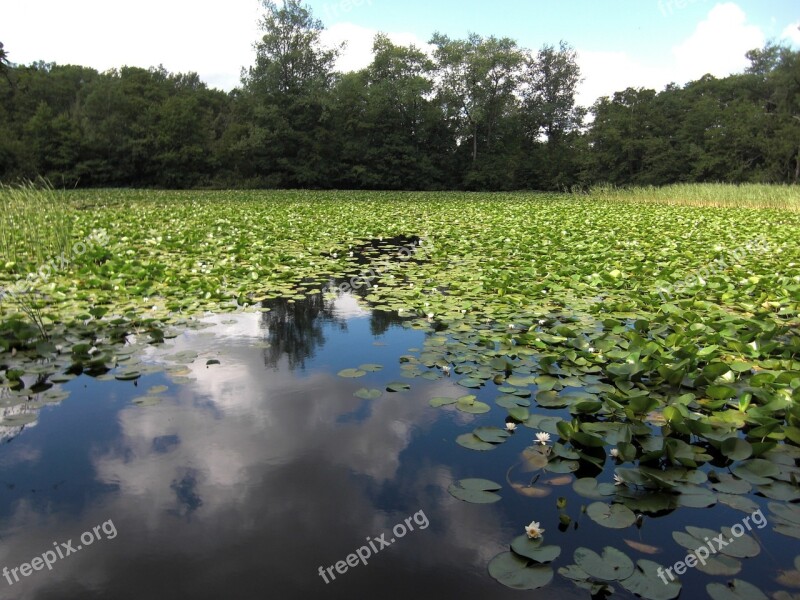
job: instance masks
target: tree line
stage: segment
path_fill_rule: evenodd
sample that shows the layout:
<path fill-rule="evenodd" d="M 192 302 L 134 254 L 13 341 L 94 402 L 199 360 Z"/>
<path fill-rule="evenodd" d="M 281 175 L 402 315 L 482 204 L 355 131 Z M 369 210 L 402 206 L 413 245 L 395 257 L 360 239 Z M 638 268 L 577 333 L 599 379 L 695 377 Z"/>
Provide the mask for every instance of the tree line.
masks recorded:
<path fill-rule="evenodd" d="M 324 27 L 299 0 L 288 0 L 280 6 L 264 0 L 263 37 L 256 45 L 256 63 L 243 73 L 241 86 L 228 93 L 207 87 L 195 73 L 175 74 L 159 68 L 124 67 L 101 73 L 87 67 L 39 62 L 25 66 L 10 62 L 11 53 L 0 44 L 0 181 L 46 176 L 55 186 L 236 187 L 379 189 L 560 190 L 599 184 L 637 185 L 711 181 L 797 183 L 800 176 L 800 52 L 776 43 L 749 52 L 746 72 L 719 79 L 709 75 L 682 86 L 671 84 L 662 91 L 630 88 L 599 100 L 588 110 L 576 104 L 576 91 L 581 79 L 576 52 L 565 42 L 530 52 L 512 39 L 471 35 L 462 40 L 434 33 L 431 56 L 413 46 L 398 45 L 382 34 L 375 37 L 373 63 L 358 72 L 338 73 L 333 68 L 341 48 L 324 48 L 319 39 Z"/>

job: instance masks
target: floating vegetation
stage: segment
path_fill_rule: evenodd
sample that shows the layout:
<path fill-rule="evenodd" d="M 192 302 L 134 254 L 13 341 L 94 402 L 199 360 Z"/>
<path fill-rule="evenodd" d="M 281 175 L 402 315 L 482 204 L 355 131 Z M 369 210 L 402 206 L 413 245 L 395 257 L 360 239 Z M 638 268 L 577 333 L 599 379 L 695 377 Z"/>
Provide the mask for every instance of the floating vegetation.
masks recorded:
<path fill-rule="evenodd" d="M 403 202 L 387 202 L 391 194 L 335 192 L 109 192 L 72 227 L 71 242 L 94 231 L 108 231 L 108 243 L 97 256 L 88 252 L 34 287 L 38 299 L 36 320 L 8 301 L 0 305 L 0 386 L 9 392 L 34 395 L 34 386 L 63 382 L 80 374 L 136 382 L 152 368 L 137 357 L 148 348 L 159 348 L 187 328 L 199 328 L 203 312 L 266 311 L 277 333 L 288 316 L 312 321 L 345 283 L 360 309 L 392 316 L 408 328 L 425 334 L 425 343 L 398 357 L 400 372 L 380 382 L 381 364 L 351 362 L 337 376 L 368 381 L 373 387 L 352 388 L 355 398 L 405 403 L 421 380 L 437 381 L 427 403 L 464 428 L 446 442 L 476 460 L 509 461 L 510 500 L 549 503 L 555 480 L 588 501 L 581 509 L 561 501 L 556 523 L 540 523 L 549 532 L 602 531 L 620 543 L 590 545 L 588 536 L 567 567 L 558 546 L 517 538 L 486 567 L 494 579 L 517 590 L 548 586 L 556 573 L 595 594 L 610 594 L 616 586 L 644 598 L 670 600 L 682 592 L 680 580 L 662 582 L 655 561 L 628 557 L 620 548 L 653 555 L 653 540 L 628 540 L 631 529 L 678 510 L 692 516 L 707 508 L 751 514 L 768 504 L 771 529 L 792 541 L 800 538 L 800 367 L 800 216 L 793 188 L 782 188 L 776 203 L 754 188 L 727 202 L 721 188 L 684 189 L 677 204 L 662 195 L 673 192 L 597 190 L 588 195 L 464 194 L 403 194 Z M 744 536 L 699 568 L 712 577 L 747 576 L 747 560 L 761 551 L 756 536 Z M 487 480 L 464 479 L 449 485 L 449 494 L 465 502 L 500 502 L 499 485 Z M 709 583 L 707 593 L 714 598 L 757 597 L 745 580 Z M 180 383 L 199 353 L 185 350 L 170 356 L 169 375 Z M 673 535 L 676 547 L 696 545 L 708 531 L 687 525 Z M 16 261 L 3 257 L 0 285 L 9 285 L 22 275 Z M 159 403 L 163 393 L 151 391 L 134 402 L 144 405 Z M 36 417 L 22 412 L 4 418 L 11 425 Z M 72 192 L 66 202 L 76 202 L 93 192 Z M 292 343 L 279 337 L 265 341 L 266 346 Z M 793 581 L 793 569 L 786 569 L 782 581 Z M 219 360 L 203 355 L 206 367 Z"/>

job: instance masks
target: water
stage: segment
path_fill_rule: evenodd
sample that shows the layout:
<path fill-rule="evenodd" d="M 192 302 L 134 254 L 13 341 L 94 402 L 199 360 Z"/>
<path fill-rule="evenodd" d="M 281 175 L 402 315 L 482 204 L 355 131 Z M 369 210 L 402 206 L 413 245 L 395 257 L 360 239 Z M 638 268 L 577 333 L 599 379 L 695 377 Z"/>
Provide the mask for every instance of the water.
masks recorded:
<path fill-rule="evenodd" d="M 573 494 L 567 476 L 543 473 L 536 484 L 550 495 L 533 499 L 516 493 L 508 481 L 527 484 L 532 476 L 518 469 L 519 452 L 531 444 L 534 432 L 522 426 L 510 441 L 489 452 L 474 452 L 456 445 L 455 438 L 479 425 L 502 425 L 506 411 L 494 406 L 488 414 L 475 416 L 427 405 L 430 397 L 466 394 L 452 379 L 404 378 L 398 357 L 424 345 L 425 334 L 393 314 L 366 311 L 350 294 L 325 302 L 319 294 L 307 302 L 270 301 L 270 312 L 207 317 L 210 329 L 186 332 L 145 354 L 144 362 L 173 369 L 173 373 L 155 372 L 134 382 L 102 381 L 83 375 L 64 385 L 71 395 L 59 405 L 42 407 L 36 424 L 9 432 L 0 450 L 0 567 L 14 568 L 69 541 L 76 551 L 16 581 L 0 578 L 0 597 L 48 599 L 135 598 L 520 598 L 520 593 L 497 584 L 487 573 L 487 563 L 534 519 L 543 523 L 547 542 L 563 547 L 554 567 L 570 565 L 575 547 L 585 545 L 598 550 L 610 543 L 634 556 L 671 564 L 686 553 L 671 540 L 671 531 L 690 524 L 712 527 L 737 523 L 745 515 L 719 505 L 711 509 L 685 509 L 620 532 L 607 530 L 580 515 L 579 507 L 590 502 Z M 502 484 L 502 501 L 489 505 L 465 504 L 446 493 L 449 483 L 465 477 L 484 477 Z M 549 587 L 535 592 L 537 598 L 585 598 L 589 595 L 558 575 Z M 368 537 L 375 542 L 366 561 L 339 574 L 335 566 L 362 547 L 369 548 Z M 365 363 L 380 363 L 384 369 L 353 380 L 336 376 L 339 371 Z M 746 564 L 747 572 L 774 573 L 774 558 L 768 550 Z M 158 404 L 140 407 L 131 402 L 159 384 L 169 387 Z M 559 531 L 556 497 L 567 497 L 567 511 L 580 523 Z M 655 545 L 664 550 L 657 557 L 635 555 L 623 539 Z M 684 576 L 684 598 L 695 598 L 691 586 L 705 585 L 710 577 L 691 571 Z M 180 372 L 171 357 L 187 349 L 199 355 Z M 377 400 L 361 400 L 352 394 L 361 387 L 385 390 Z M 410 391 L 391 394 L 384 389 L 391 380 L 410 383 Z M 477 394 L 492 405 L 496 392 L 491 384 Z M 393 544 L 374 552 L 382 533 Z M 400 539 L 395 524 L 410 530 Z"/>

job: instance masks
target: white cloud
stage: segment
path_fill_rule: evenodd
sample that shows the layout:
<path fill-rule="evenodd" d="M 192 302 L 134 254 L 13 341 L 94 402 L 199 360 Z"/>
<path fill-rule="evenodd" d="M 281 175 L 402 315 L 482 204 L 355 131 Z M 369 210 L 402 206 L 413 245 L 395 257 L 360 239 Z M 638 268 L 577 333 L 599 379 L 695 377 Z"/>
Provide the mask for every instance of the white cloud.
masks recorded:
<path fill-rule="evenodd" d="M 787 41 L 796 46 L 800 46 L 800 21 L 790 24 L 785 28 L 781 34 L 781 39 Z"/>
<path fill-rule="evenodd" d="M 372 51 L 373 40 L 378 30 L 367 28 L 347 22 L 339 22 L 327 28 L 322 35 L 322 43 L 329 47 L 338 46 L 341 42 L 346 42 L 346 46 L 336 63 L 335 68 L 340 71 L 345 72 L 360 70 L 370 64 L 373 56 Z M 412 33 L 396 32 L 387 32 L 386 34 L 393 43 L 406 46 L 413 44 L 419 48 L 427 50 L 429 46 Z"/>
<path fill-rule="evenodd" d="M 700 22 L 692 35 L 683 43 L 673 48 L 673 54 L 675 58 L 675 74 L 683 81 L 696 79 L 709 72 L 718 77 L 741 71 L 749 64 L 744 54 L 749 50 L 763 46 L 765 42 L 764 34 L 756 25 L 747 25 L 745 12 L 734 3 L 723 3 L 713 7 L 705 20 Z"/>
<path fill-rule="evenodd" d="M 124 65 L 146 67 L 162 64 L 172 72 L 196 71 L 208 85 L 229 89 L 238 84 L 240 67 L 250 65 L 254 58 L 253 42 L 258 38 L 258 20 L 261 10 L 258 0 L 235 0 L 222 4 L 215 0 L 140 0 L 134 5 L 104 0 L 75 0 L 68 2 L 54 2 L 46 0 L 28 0 L 4 4 L 0 35 L 13 62 L 25 64 L 40 60 L 62 64 L 78 64 L 92 67 L 101 71 Z"/>
<path fill-rule="evenodd" d="M 746 13 L 737 4 L 728 2 L 715 5 L 687 39 L 673 47 L 669 59 L 662 65 L 646 64 L 623 52 L 579 51 L 579 62 L 585 80 L 580 89 L 579 103 L 589 106 L 600 96 L 611 95 L 628 87 L 644 87 L 660 90 L 670 82 L 683 84 L 709 73 L 717 77 L 723 77 L 742 70 L 749 64 L 744 53 L 754 48 L 764 47 L 765 39 L 763 32 L 756 26 L 747 23 Z"/>

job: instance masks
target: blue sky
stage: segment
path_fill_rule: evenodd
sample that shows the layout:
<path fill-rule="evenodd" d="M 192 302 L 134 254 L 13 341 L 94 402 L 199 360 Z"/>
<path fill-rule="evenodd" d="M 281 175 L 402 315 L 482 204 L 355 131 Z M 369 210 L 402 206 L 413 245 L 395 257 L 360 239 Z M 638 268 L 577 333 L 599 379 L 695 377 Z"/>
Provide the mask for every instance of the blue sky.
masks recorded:
<path fill-rule="evenodd" d="M 581 87 L 580 102 L 589 105 L 595 98 L 629 86 L 661 88 L 671 81 L 682 83 L 709 73 L 720 77 L 745 68 L 744 52 L 769 40 L 787 39 L 800 48 L 800 4 L 795 0 L 736 0 L 728 2 L 709 0 L 492 0 L 306 0 L 316 16 L 327 25 L 325 42 L 348 41 L 348 49 L 337 64 L 343 71 L 368 65 L 372 38 L 377 31 L 387 32 L 397 43 L 413 43 L 423 48 L 433 32 L 439 31 L 458 38 L 471 33 L 513 37 L 523 46 L 534 49 L 564 40 L 576 48 L 585 80 Z M 210 85 L 229 90 L 238 83 L 241 67 L 252 63 L 260 4 L 256 0 L 140 0 L 133 4 L 104 0 L 30 0 L 6 4 L 0 24 L 0 36 L 15 63 L 41 60 L 88 65 L 103 70 L 125 64 L 145 67 L 162 64 L 171 71 L 196 71 Z M 30 15 L 48 15 L 33 20 Z"/>

